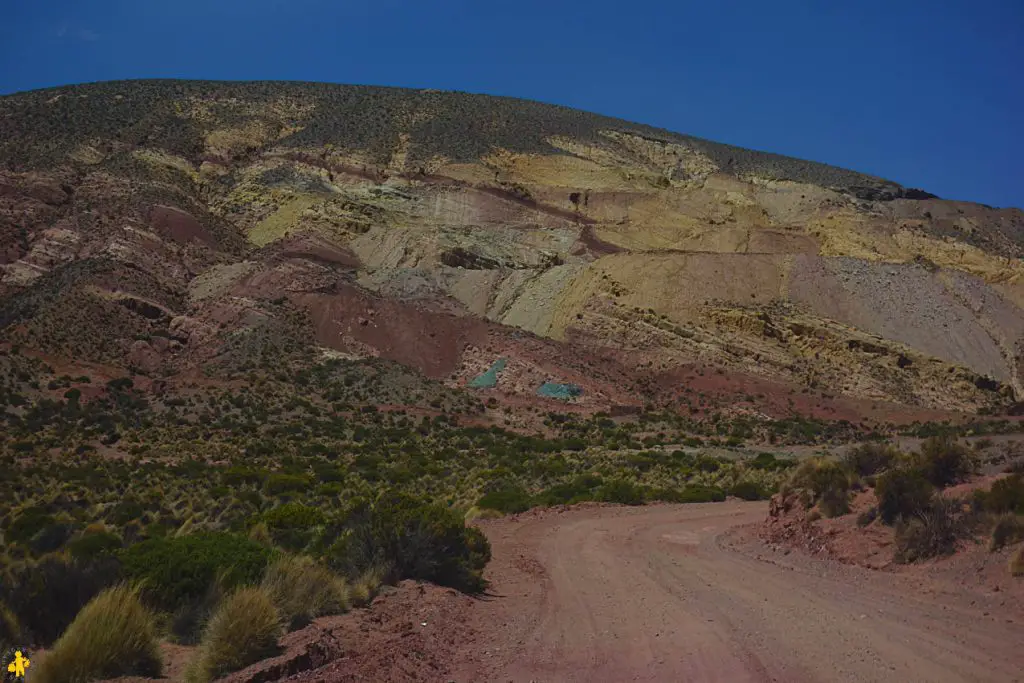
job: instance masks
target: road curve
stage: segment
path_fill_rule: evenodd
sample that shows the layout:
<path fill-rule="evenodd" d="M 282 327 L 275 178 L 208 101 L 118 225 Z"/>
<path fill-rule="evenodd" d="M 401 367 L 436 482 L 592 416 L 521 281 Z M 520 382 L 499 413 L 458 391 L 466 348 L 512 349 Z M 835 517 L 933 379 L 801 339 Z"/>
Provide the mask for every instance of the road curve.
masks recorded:
<path fill-rule="evenodd" d="M 491 594 L 475 603 L 465 618 L 479 635 L 452 665 L 447 681 L 534 682 L 715 681 L 727 682 L 896 681 L 1024 681 L 1024 614 L 1002 614 L 954 592 L 929 590 L 912 577 L 839 565 L 801 555 L 761 552 L 756 544 L 737 540 L 736 528 L 764 520 L 766 503 L 728 503 L 630 508 L 592 507 L 534 513 L 482 524 L 495 552 L 490 570 Z"/>

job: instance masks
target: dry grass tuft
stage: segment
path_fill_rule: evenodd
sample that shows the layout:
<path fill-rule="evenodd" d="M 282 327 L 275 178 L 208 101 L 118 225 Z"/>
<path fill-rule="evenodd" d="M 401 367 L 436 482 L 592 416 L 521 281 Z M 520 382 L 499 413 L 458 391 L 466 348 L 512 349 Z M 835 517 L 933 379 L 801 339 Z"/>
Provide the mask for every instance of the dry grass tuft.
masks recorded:
<path fill-rule="evenodd" d="M 282 629 L 279 615 L 271 599 L 263 588 L 252 587 L 240 589 L 225 599 L 213 614 L 206 628 L 198 657 L 186 672 L 186 680 L 192 683 L 205 683 L 274 655 Z"/>
<path fill-rule="evenodd" d="M 157 677 L 161 674 L 162 664 L 153 617 L 140 601 L 138 586 L 121 585 L 103 591 L 86 604 L 53 647 L 41 660 L 33 678 L 40 683 L 70 683 L 132 675 Z"/>
<path fill-rule="evenodd" d="M 344 613 L 349 608 L 349 592 L 345 581 L 312 558 L 305 556 L 283 556 L 267 568 L 261 585 L 277 609 L 284 623 L 292 630 L 306 625 L 316 617 Z"/>

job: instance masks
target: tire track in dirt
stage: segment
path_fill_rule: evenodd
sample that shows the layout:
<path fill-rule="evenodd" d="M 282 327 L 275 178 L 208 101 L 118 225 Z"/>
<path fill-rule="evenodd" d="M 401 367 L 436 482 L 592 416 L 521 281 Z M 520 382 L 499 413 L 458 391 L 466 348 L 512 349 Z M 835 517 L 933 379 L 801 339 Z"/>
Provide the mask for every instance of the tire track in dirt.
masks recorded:
<path fill-rule="evenodd" d="M 1024 681 L 1024 620 L 1011 614 L 995 614 L 972 604 L 970 594 L 931 593 L 926 577 L 867 571 L 793 553 L 776 559 L 761 559 L 763 547 L 746 539 L 743 528 L 765 519 L 765 503 L 732 503 L 634 508 L 590 506 L 563 511 L 538 511 L 481 525 L 492 542 L 491 595 L 476 602 L 465 618 L 477 635 L 453 663 L 447 680 L 555 683 L 574 681 L 782 681 L 796 683 L 818 681 Z"/>

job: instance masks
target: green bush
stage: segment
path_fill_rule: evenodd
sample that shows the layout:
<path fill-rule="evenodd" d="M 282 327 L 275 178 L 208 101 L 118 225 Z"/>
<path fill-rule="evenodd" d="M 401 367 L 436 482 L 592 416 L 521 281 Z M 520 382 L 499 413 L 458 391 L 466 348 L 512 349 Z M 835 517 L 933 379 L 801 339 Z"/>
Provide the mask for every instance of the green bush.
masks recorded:
<path fill-rule="evenodd" d="M 533 507 L 530 495 L 520 487 L 512 487 L 490 492 L 482 496 L 477 503 L 477 508 L 495 510 L 507 514 L 513 514 L 523 512 Z"/>
<path fill-rule="evenodd" d="M 22 635 L 22 630 L 17 618 L 13 611 L 0 600 L 0 653 L 5 652 L 9 648 L 16 647 L 25 641 Z"/>
<path fill-rule="evenodd" d="M 884 523 L 891 525 L 901 518 L 909 519 L 928 510 L 932 500 L 934 488 L 918 468 L 905 465 L 884 473 L 877 478 L 875 493 L 878 503 L 879 515 Z"/>
<path fill-rule="evenodd" d="M 424 580 L 468 591 L 483 589 L 482 571 L 490 556 L 489 544 L 478 530 L 466 527 L 461 514 L 444 506 L 427 503 L 405 493 L 385 492 L 370 506 L 361 506 L 352 512 L 344 535 L 332 548 L 330 553 L 335 566 L 340 567 L 346 575 L 355 576 L 376 568 L 386 572 L 386 579 L 393 581 L 409 578 Z"/>
<path fill-rule="evenodd" d="M 897 523 L 894 547 L 895 551 L 894 560 L 899 563 L 909 563 L 933 557 L 949 555 L 955 552 L 957 540 L 961 532 L 957 514 L 959 503 L 944 499 L 936 494 L 925 509 L 909 519 L 904 519 Z"/>
<path fill-rule="evenodd" d="M 598 488 L 595 494 L 595 500 L 605 502 L 616 503 L 626 505 L 639 505 L 643 504 L 645 497 L 645 492 L 643 487 L 624 480 L 613 480 L 605 483 Z"/>
<path fill-rule="evenodd" d="M 62 555 L 49 555 L 36 562 L 10 568 L 0 585 L 0 602 L 5 603 L 20 625 L 22 636 L 29 644 L 50 646 L 73 620 L 81 608 L 100 592 L 118 581 L 121 573 L 120 566 L 116 559 L 108 557 L 89 561 L 76 561 Z"/>
<path fill-rule="evenodd" d="M 72 683 L 134 675 L 152 678 L 159 677 L 163 668 L 154 621 L 139 599 L 138 588 L 122 585 L 103 591 L 84 607 L 53 647 L 36 666 L 33 679 L 43 683 Z"/>
<path fill-rule="evenodd" d="M 796 468 L 787 484 L 789 488 L 800 489 L 808 492 L 810 502 L 819 504 L 822 514 L 828 517 L 832 517 L 844 514 L 849 510 L 849 495 L 851 487 L 850 477 L 844 468 L 837 462 L 823 458 L 815 458 L 804 461 Z"/>
<path fill-rule="evenodd" d="M 993 527 L 990 542 L 990 549 L 994 551 L 1017 542 L 1024 540 L 1024 518 L 1011 514 L 1004 514 L 997 519 Z"/>
<path fill-rule="evenodd" d="M 1020 546 L 1011 556 L 1009 562 L 1009 569 L 1012 576 L 1017 577 L 1024 577 L 1024 546 Z"/>
<path fill-rule="evenodd" d="M 594 500 L 594 490 L 602 484 L 603 480 L 595 475 L 582 475 L 569 482 L 555 485 L 541 492 L 536 498 L 538 504 L 546 506 L 565 505 Z"/>
<path fill-rule="evenodd" d="M 694 484 L 680 489 L 661 488 L 657 489 L 652 489 L 647 492 L 647 499 L 651 501 L 659 501 L 671 503 L 693 503 L 720 502 L 726 500 L 727 495 L 725 491 L 719 487 Z"/>
<path fill-rule="evenodd" d="M 996 514 L 1011 513 L 1024 514 L 1024 475 L 1015 474 L 993 482 L 989 491 L 974 491 L 974 503 L 977 508 Z"/>
<path fill-rule="evenodd" d="M 88 532 L 68 544 L 69 555 L 76 561 L 90 561 L 103 556 L 111 556 L 122 547 L 122 540 L 116 535 L 106 531 Z"/>
<path fill-rule="evenodd" d="M 308 477 L 301 475 L 296 475 L 276 473 L 268 476 L 264 483 L 264 488 L 265 492 L 271 495 L 279 495 L 289 493 L 299 493 L 311 487 L 312 483 Z"/>
<path fill-rule="evenodd" d="M 305 549 L 313 541 L 317 534 L 318 528 L 326 522 L 326 517 L 320 509 L 307 506 L 293 502 L 289 502 L 274 508 L 264 513 L 263 519 L 275 544 L 290 551 L 296 552 Z"/>
<path fill-rule="evenodd" d="M 872 442 L 862 444 L 850 450 L 843 458 L 843 464 L 849 471 L 859 476 L 864 477 L 875 475 L 893 466 L 900 457 L 899 451 L 890 445 Z"/>
<path fill-rule="evenodd" d="M 757 482 L 749 481 L 741 481 L 732 486 L 729 492 L 732 496 L 749 501 L 755 501 L 764 499 L 767 497 L 761 486 Z"/>
<path fill-rule="evenodd" d="M 127 577 L 145 581 L 144 594 L 159 607 L 171 611 L 202 598 L 217 577 L 222 576 L 226 587 L 257 583 L 270 559 L 271 550 L 245 537 L 224 533 L 205 533 L 171 538 L 166 537 L 150 539 L 130 547 L 119 554 Z"/>
<path fill-rule="evenodd" d="M 343 613 L 348 607 L 348 592 L 345 582 L 328 569 L 307 556 L 285 556 L 277 559 L 268 566 L 261 585 L 275 606 L 284 623 L 291 629 L 299 628 L 311 622 L 315 617 Z"/>
<path fill-rule="evenodd" d="M 223 601 L 213 614 L 204 632 L 199 655 L 186 672 L 186 681 L 197 683 L 206 683 L 276 654 L 278 650 L 278 641 L 283 631 L 278 613 L 267 593 L 259 587 L 247 587 L 238 590 Z"/>
<path fill-rule="evenodd" d="M 916 459 L 917 463 L 925 477 L 932 485 L 942 488 L 965 480 L 974 470 L 974 462 L 970 450 L 964 445 L 947 436 L 937 436 L 928 439 L 922 443 L 920 452 Z"/>
<path fill-rule="evenodd" d="M 55 523 L 54 517 L 42 507 L 31 507 L 22 510 L 13 520 L 4 532 L 5 542 L 10 543 L 27 543 L 38 533 L 47 527 Z"/>

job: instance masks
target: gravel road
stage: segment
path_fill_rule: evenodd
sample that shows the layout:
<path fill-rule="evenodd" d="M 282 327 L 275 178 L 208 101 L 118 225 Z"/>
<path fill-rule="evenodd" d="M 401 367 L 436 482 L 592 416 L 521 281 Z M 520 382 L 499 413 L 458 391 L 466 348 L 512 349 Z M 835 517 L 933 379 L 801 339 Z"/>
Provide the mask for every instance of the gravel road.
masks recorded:
<path fill-rule="evenodd" d="M 930 681 L 1024 681 L 1024 614 L 943 586 L 933 586 L 922 575 L 874 572 L 780 551 L 774 553 L 750 538 L 749 528 L 766 517 L 767 504 L 729 502 L 720 504 L 639 507 L 583 507 L 560 512 L 549 509 L 482 524 L 493 545 L 494 559 L 489 570 L 491 593 L 465 610 L 465 623 L 475 635 L 456 655 L 447 680 L 536 682 L 717 681 L 736 683 L 748 681 Z"/>

